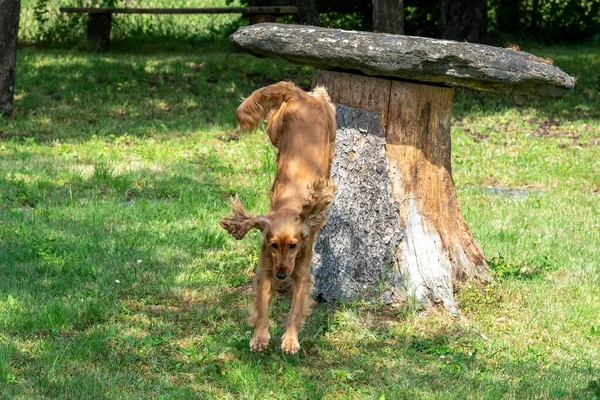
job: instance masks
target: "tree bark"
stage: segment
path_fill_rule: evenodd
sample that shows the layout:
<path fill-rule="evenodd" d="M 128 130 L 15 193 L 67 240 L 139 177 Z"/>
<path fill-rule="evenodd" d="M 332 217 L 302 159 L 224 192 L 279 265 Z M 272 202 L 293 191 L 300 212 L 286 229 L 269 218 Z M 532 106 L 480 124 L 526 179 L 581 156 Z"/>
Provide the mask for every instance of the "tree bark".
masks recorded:
<path fill-rule="evenodd" d="M 388 172 L 390 168 L 385 150 L 385 137 L 380 122 L 381 117 L 379 113 L 337 104 L 335 109 L 338 128 L 336 132 L 336 150 L 332 167 L 332 178 L 337 187 L 335 198 L 331 206 L 328 221 L 321 231 L 314 250 L 313 261 L 313 270 L 316 282 L 314 296 L 327 301 L 348 300 L 360 298 L 376 299 L 380 297 L 389 302 L 393 302 L 393 285 L 388 284 L 395 280 L 392 261 L 402 233 L 397 204 L 392 195 L 392 180 Z"/>
<path fill-rule="evenodd" d="M 20 0 L 0 0 L 0 115 L 11 115 L 13 110 L 13 102 L 15 86 L 16 51 L 17 46 L 20 6 Z"/>
<path fill-rule="evenodd" d="M 388 80 L 344 73 L 316 70 L 313 85 L 326 85 L 333 101 L 338 104 L 338 126 L 335 159 L 332 170 L 332 179 L 338 186 L 330 211 L 330 218 L 322 230 L 316 245 L 314 266 L 316 295 L 328 300 L 367 298 L 380 298 L 387 302 L 402 302 L 410 298 L 427 307 L 438 303 L 454 314 L 458 311 L 454 297 L 455 283 L 473 279 L 482 284 L 492 281 L 491 274 L 482 252 L 461 214 L 451 173 L 450 154 L 450 124 L 453 96 L 452 88 Z"/>
<path fill-rule="evenodd" d="M 397 34 L 404 34 L 404 7 L 403 0 L 373 0 L 373 32 L 381 32 Z"/>
<path fill-rule="evenodd" d="M 487 0 L 442 0 L 442 22 L 443 30 L 442 34 L 444 39 L 460 41 L 466 41 L 472 43 L 484 43 L 487 32 Z"/>

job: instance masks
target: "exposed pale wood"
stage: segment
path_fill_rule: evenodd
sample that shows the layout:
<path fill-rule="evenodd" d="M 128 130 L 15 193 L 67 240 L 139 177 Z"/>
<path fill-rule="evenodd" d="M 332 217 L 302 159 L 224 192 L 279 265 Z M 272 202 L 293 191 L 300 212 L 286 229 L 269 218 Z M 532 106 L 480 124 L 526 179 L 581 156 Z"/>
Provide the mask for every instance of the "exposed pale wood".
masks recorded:
<path fill-rule="evenodd" d="M 453 281 L 463 281 L 467 279 L 475 279 L 481 282 L 489 281 L 491 276 L 483 255 L 461 213 L 451 172 L 451 151 L 450 126 L 453 97 L 453 89 L 396 81 L 392 84 L 387 131 L 387 152 L 393 184 L 393 195 L 400 205 L 400 216 L 406 240 L 402 241 L 395 258 L 395 264 L 410 294 L 413 293 L 420 302 L 429 297 L 434 303 L 440 303 L 455 313 L 457 309 L 453 296 Z"/>
<path fill-rule="evenodd" d="M 298 7 L 294 6 L 265 6 L 263 7 L 226 7 L 204 8 L 107 8 L 85 7 L 61 7 L 60 11 L 66 13 L 106 14 L 280 14 L 298 14 Z"/>

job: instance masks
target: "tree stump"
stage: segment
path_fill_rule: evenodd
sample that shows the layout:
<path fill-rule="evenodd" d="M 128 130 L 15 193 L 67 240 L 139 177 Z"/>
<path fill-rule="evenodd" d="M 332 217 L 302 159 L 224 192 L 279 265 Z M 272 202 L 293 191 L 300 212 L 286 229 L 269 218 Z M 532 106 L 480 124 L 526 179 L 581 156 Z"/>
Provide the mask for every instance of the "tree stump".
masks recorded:
<path fill-rule="evenodd" d="M 338 104 L 337 116 L 338 128 L 332 178 L 339 188 L 330 209 L 330 219 L 323 228 L 315 247 L 315 264 L 316 294 L 327 300 L 369 298 L 381 295 L 386 302 L 402 302 L 408 295 L 427 307 L 431 302 L 443 305 L 453 313 L 457 313 L 453 281 L 464 281 L 470 278 L 482 283 L 490 282 L 491 276 L 482 252 L 461 214 L 451 174 L 450 145 L 450 125 L 453 95 L 452 88 L 354 75 L 341 72 L 316 70 L 313 83 L 329 88 L 332 101 Z M 361 146 L 361 142 L 371 143 L 371 136 L 382 139 L 372 146 Z M 347 118 L 347 106 L 351 107 L 353 118 Z M 390 204 L 385 213 L 380 210 L 382 204 Z M 380 255 L 376 263 L 372 258 L 374 254 Z M 354 139 L 348 142 L 343 139 L 349 135 Z M 385 251 L 378 250 L 384 244 Z"/>
<path fill-rule="evenodd" d="M 386 302 L 401 302 L 410 297 L 426 307 L 438 303 L 454 314 L 458 311 L 454 296 L 457 282 L 472 280 L 484 284 L 493 280 L 482 251 L 461 214 L 452 177 L 450 131 L 454 86 L 534 95 L 561 96 L 574 86 L 573 79 L 545 60 L 526 53 L 474 44 L 404 36 L 274 24 L 262 24 L 241 28 L 230 37 L 234 43 L 255 55 L 280 58 L 316 67 L 312 85 L 325 85 L 333 102 L 337 103 L 337 120 L 336 147 L 331 176 L 338 189 L 330 208 L 330 216 L 316 243 L 313 264 L 316 296 L 326 300 L 381 299 Z"/>

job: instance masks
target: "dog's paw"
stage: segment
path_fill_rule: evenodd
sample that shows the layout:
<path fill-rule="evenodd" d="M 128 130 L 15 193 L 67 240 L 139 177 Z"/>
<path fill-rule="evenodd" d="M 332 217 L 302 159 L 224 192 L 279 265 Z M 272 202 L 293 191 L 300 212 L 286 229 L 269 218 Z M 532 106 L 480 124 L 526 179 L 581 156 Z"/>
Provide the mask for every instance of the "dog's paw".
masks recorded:
<path fill-rule="evenodd" d="M 285 334 L 282 338 L 282 343 L 281 347 L 284 353 L 289 354 L 295 354 L 300 349 L 300 345 L 297 339 L 298 338 L 291 337 L 287 338 Z"/>
<path fill-rule="evenodd" d="M 265 335 L 259 335 L 255 334 L 251 340 L 250 343 L 250 347 L 251 351 L 256 352 L 260 352 L 265 351 L 268 347 L 270 337 L 267 333 L 266 337 Z"/>

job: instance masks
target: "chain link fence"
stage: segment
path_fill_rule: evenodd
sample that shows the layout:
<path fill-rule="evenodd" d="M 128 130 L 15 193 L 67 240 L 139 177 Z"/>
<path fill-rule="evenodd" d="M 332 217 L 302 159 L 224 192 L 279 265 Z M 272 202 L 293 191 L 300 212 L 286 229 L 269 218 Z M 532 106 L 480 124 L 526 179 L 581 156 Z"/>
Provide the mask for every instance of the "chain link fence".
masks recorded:
<path fill-rule="evenodd" d="M 241 5 L 238 0 L 99 0 L 21 0 L 19 39 L 20 43 L 58 42 L 73 42 L 83 39 L 86 33 L 87 14 L 66 14 L 59 11 L 59 7 L 102 7 L 145 8 L 187 8 L 232 7 Z M 114 14 L 113 18 L 111 38 L 115 39 L 132 38 L 157 38 L 166 37 L 174 39 L 189 40 L 218 37 L 235 30 L 243 21 L 241 15 L 229 14 L 158 15 L 140 14 Z"/>

